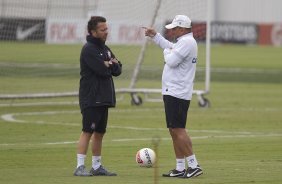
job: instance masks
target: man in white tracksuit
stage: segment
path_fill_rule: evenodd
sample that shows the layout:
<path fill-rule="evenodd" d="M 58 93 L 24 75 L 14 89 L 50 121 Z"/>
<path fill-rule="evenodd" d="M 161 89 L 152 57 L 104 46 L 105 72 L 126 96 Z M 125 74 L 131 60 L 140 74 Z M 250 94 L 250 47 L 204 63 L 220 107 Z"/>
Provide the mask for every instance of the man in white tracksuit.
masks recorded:
<path fill-rule="evenodd" d="M 177 42 L 173 43 L 165 39 L 161 34 L 156 32 L 153 28 L 145 28 L 145 35 L 151 37 L 153 41 L 163 49 L 164 59 L 165 63 L 162 76 L 162 92 L 165 110 L 167 127 L 172 138 L 176 159 L 176 168 L 171 170 L 167 173 L 163 174 L 164 177 L 170 177 L 189 178 L 201 175 L 203 172 L 197 161 L 195 154 L 193 152 L 191 139 L 185 130 L 188 110 L 192 96 L 193 86 L 195 76 L 197 59 L 197 43 L 195 40 L 191 31 L 192 26 L 189 17 L 182 15 L 176 15 L 171 24 L 165 25 L 166 29 L 170 29 Z M 186 169 L 185 164 L 187 160 L 188 168 Z"/>

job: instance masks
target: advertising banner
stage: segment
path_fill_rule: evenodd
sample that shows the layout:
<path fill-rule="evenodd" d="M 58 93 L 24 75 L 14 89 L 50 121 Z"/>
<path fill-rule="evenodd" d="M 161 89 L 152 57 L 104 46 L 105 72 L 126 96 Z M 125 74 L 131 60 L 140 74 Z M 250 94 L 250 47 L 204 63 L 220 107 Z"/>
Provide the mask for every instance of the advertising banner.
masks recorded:
<path fill-rule="evenodd" d="M 282 23 L 280 24 L 260 24 L 259 27 L 259 35 L 258 44 L 265 45 L 271 45 L 278 46 L 282 46 Z"/>
<path fill-rule="evenodd" d="M 45 39 L 45 20 L 43 19 L 31 19 L 11 18 L 1 18 L 0 21 L 0 40 L 4 40 L 23 41 L 29 40 L 36 41 L 44 41 Z"/>
<path fill-rule="evenodd" d="M 226 43 L 235 43 L 252 44 L 256 44 L 258 37 L 258 32 L 257 25 L 253 23 L 241 23 L 221 22 L 213 22 L 211 25 L 211 41 L 213 42 Z"/>
<path fill-rule="evenodd" d="M 77 43 L 81 43 L 85 41 L 87 23 L 85 19 L 48 19 L 47 21 L 46 42 L 52 44 L 64 44 Z"/>
<path fill-rule="evenodd" d="M 87 30 L 87 24 L 88 20 L 82 19 L 48 19 L 47 23 L 47 27 L 46 42 L 51 44 L 52 43 L 64 44 L 77 43 L 81 43 L 85 42 L 85 38 L 88 33 Z M 107 40 L 107 44 L 142 44 L 145 38 L 144 34 L 144 30 L 139 25 L 135 24 L 131 24 L 127 22 L 115 22 L 113 23 L 108 23 L 108 32 L 109 32 Z"/>
<path fill-rule="evenodd" d="M 223 22 L 211 22 L 211 39 L 212 43 L 223 43 L 252 44 L 273 45 L 282 46 L 282 24 L 265 24 L 245 23 Z M 87 32 L 87 20 L 83 19 L 48 19 L 46 25 L 46 42 L 49 43 L 63 44 L 78 43 L 84 43 Z M 143 43 L 146 38 L 144 35 L 144 31 L 138 23 L 117 21 L 108 23 L 109 35 L 108 34 L 107 44 L 129 44 L 127 45 L 135 44 L 139 45 Z M 34 24 L 22 28 L 16 24 L 17 26 L 12 25 L 10 29 L 13 34 L 7 32 L 5 35 L 10 38 L 19 40 L 23 38 L 27 39 L 34 38 L 39 28 L 37 27 L 39 23 L 32 23 Z M 192 24 L 192 27 L 193 34 L 198 42 L 205 41 L 206 37 L 206 24 L 203 22 L 196 22 Z M 164 32 L 163 33 L 166 38 L 170 40 L 174 39 L 171 34 L 171 30 L 164 29 L 164 25 L 159 25 Z M 32 32 L 33 36 L 29 35 L 28 37 L 20 33 L 24 31 L 25 29 L 27 34 Z M 43 32 L 41 27 L 41 34 Z M 1 37 L 2 41 L 3 37 Z"/>

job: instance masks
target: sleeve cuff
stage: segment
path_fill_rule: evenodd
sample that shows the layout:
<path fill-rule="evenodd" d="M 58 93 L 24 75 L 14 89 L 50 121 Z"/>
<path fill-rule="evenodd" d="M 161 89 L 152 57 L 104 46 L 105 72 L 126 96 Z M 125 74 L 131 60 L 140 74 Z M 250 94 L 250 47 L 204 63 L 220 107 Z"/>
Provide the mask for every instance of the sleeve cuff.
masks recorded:
<path fill-rule="evenodd" d="M 152 36 L 152 40 L 155 42 L 159 42 L 157 41 L 159 40 L 161 35 L 159 34 L 161 33 L 157 33 L 153 38 Z"/>

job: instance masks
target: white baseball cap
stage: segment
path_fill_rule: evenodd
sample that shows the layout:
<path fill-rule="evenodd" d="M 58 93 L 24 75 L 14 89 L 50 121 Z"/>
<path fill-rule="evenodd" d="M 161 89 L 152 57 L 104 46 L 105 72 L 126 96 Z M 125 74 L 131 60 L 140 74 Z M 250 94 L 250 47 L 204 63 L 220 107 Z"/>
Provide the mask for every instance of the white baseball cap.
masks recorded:
<path fill-rule="evenodd" d="M 191 28 L 192 26 L 191 27 L 191 22 L 190 18 L 185 15 L 176 15 L 171 24 L 166 25 L 165 28 L 168 29 L 172 29 L 176 27 Z"/>

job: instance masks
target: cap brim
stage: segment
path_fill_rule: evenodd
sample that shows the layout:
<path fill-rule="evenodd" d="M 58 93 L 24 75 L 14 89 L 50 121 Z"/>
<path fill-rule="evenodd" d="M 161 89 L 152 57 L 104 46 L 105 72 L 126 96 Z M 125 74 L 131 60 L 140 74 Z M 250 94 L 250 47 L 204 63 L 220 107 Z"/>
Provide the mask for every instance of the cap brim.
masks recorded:
<path fill-rule="evenodd" d="M 167 29 L 172 29 L 178 26 L 173 24 L 169 24 L 164 27 Z"/>

